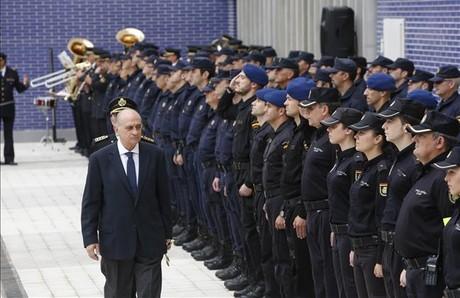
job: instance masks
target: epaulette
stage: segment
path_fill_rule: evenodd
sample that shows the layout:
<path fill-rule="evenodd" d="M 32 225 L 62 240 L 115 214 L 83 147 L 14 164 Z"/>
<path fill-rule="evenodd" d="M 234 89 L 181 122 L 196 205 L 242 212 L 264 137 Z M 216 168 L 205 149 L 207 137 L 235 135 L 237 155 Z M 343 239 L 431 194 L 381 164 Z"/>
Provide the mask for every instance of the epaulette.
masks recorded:
<path fill-rule="evenodd" d="M 460 116 L 457 116 L 456 118 L 458 121 L 459 123 L 460 121 Z"/>
<path fill-rule="evenodd" d="M 94 143 L 97 143 L 104 140 L 108 139 L 109 137 L 108 135 L 104 135 L 102 136 L 101 136 L 94 138 Z"/>
<path fill-rule="evenodd" d="M 141 136 L 141 139 L 145 141 L 146 142 L 154 144 L 155 142 L 154 143 L 154 139 L 151 138 L 146 136 Z"/>
<path fill-rule="evenodd" d="M 364 155 L 360 152 L 357 152 L 354 156 L 354 158 L 353 156 L 355 162 L 362 162 L 366 161 L 366 159 Z"/>
<path fill-rule="evenodd" d="M 253 120 L 251 124 L 251 125 L 253 129 L 259 129 L 261 127 L 260 124 L 257 119 L 255 120 Z"/>
<path fill-rule="evenodd" d="M 385 160 L 381 160 L 377 165 L 377 171 L 380 172 L 388 170 L 388 166 Z"/>

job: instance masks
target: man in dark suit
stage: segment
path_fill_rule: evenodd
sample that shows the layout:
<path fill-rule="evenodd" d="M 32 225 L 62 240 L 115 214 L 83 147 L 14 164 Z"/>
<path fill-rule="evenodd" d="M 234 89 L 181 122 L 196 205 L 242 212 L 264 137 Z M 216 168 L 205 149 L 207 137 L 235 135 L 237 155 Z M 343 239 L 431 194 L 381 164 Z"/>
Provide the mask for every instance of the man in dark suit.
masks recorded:
<path fill-rule="evenodd" d="M 17 71 L 11 68 L 6 65 L 7 57 L 5 54 L 0 52 L 0 117 L 3 122 L 4 138 L 4 155 L 5 161 L 1 164 L 10 165 L 18 165 L 14 161 L 13 132 L 13 128 L 15 116 L 14 89 L 15 89 L 20 93 L 24 92 L 29 86 L 29 78 L 26 74 L 22 83 L 20 80 Z"/>
<path fill-rule="evenodd" d="M 161 297 L 161 263 L 162 257 L 170 246 L 171 232 L 170 189 L 163 152 L 154 145 L 140 143 L 142 126 L 140 114 L 131 109 L 125 109 L 118 114 L 116 129 L 118 141 L 90 155 L 85 191 L 83 195 L 81 220 L 84 245 L 90 258 L 98 261 L 98 254 L 102 255 L 101 270 L 107 279 L 104 288 L 104 297 L 130 297 L 137 292 L 138 297 Z"/>

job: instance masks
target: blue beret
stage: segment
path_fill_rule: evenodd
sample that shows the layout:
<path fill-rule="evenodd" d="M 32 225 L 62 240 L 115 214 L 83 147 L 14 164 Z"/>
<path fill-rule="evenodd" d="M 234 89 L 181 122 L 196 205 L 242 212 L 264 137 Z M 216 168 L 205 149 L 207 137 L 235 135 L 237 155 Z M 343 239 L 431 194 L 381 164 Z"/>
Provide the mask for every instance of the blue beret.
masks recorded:
<path fill-rule="evenodd" d="M 311 88 L 315 87 L 315 84 L 313 80 L 304 78 L 305 77 L 298 77 L 289 82 L 289 83 L 286 90 L 288 95 L 294 99 L 300 101 L 308 99 L 308 97 Z"/>
<path fill-rule="evenodd" d="M 281 90 L 275 89 L 274 91 L 268 92 L 264 95 L 264 98 L 259 98 L 262 100 L 269 103 L 274 105 L 278 107 L 284 107 L 284 102 L 286 101 L 286 97 L 287 93 L 285 90 Z"/>
<path fill-rule="evenodd" d="M 264 101 L 266 101 L 265 98 L 266 94 L 267 94 L 273 91 L 277 90 L 279 89 L 271 88 L 263 88 L 256 91 L 256 97 Z"/>
<path fill-rule="evenodd" d="M 377 73 L 368 77 L 367 83 L 367 87 L 374 90 L 381 91 L 392 91 L 396 89 L 395 81 L 393 77 L 387 74 L 383 73 Z"/>
<path fill-rule="evenodd" d="M 268 77 L 263 68 L 250 64 L 245 64 L 242 70 L 251 82 L 253 82 L 261 86 L 265 86 L 268 82 Z"/>
<path fill-rule="evenodd" d="M 422 104 L 428 109 L 432 110 L 436 108 L 438 104 L 438 102 L 436 98 L 431 92 L 425 90 L 419 89 L 417 89 L 413 91 L 409 93 L 408 92 L 407 98 L 411 100 L 416 101 Z"/>

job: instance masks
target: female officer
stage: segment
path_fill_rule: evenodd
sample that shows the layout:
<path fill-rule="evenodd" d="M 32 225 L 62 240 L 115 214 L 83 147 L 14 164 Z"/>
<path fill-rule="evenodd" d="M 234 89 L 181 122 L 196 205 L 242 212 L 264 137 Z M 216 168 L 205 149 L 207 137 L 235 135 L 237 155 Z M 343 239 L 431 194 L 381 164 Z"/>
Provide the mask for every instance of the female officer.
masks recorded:
<path fill-rule="evenodd" d="M 348 232 L 351 239 L 352 247 L 350 254 L 350 264 L 353 268 L 358 297 L 362 298 L 367 297 L 385 297 L 386 293 L 383 279 L 382 260 L 383 243 L 380 238 L 380 224 L 387 195 L 388 180 L 388 172 L 391 166 L 388 155 L 384 153 L 386 142 L 382 128 L 383 120 L 379 119 L 374 113 L 366 112 L 359 122 L 350 126 L 356 133 L 356 150 L 362 153 L 366 160 L 362 166 L 363 172 L 357 181 L 352 184 L 350 191 L 349 227 Z"/>
<path fill-rule="evenodd" d="M 443 234 L 443 271 L 446 284 L 445 294 L 444 297 L 451 297 L 456 298 L 460 297 L 460 254 L 459 250 L 460 246 L 460 174 L 460 147 L 455 147 L 443 162 L 434 163 L 434 166 L 443 169 L 447 170 L 445 180 L 448 184 L 451 202 L 452 200 L 455 205 L 453 215 L 445 227 Z"/>
<path fill-rule="evenodd" d="M 384 279 L 386 290 L 389 297 L 400 298 L 408 297 L 407 296 L 404 288 L 400 286 L 400 276 L 403 269 L 403 262 L 402 257 L 397 254 L 394 248 L 395 225 L 404 197 L 413 185 L 417 168 L 417 163 L 413 151 L 415 147 L 412 136 L 405 128 L 409 125 L 419 124 L 424 114 L 425 106 L 416 101 L 403 99 L 396 99 L 386 110 L 378 115 L 385 120 L 383 127 L 387 141 L 395 145 L 398 151 L 389 173 L 388 181 L 389 185 L 388 190 L 388 198 L 385 207 L 382 220 L 381 237 L 385 243 L 382 260 Z"/>
<path fill-rule="evenodd" d="M 357 166 L 354 133 L 348 126 L 359 121 L 363 114 L 358 110 L 350 108 L 339 108 L 330 117 L 320 122 L 327 127 L 330 143 L 339 145 L 340 149 L 337 153 L 337 159 L 335 165 L 328 174 L 327 179 L 328 197 L 330 210 L 331 241 L 334 270 L 340 297 L 352 298 L 357 297 L 356 289 L 353 274 L 353 270 L 349 263 L 349 256 L 351 249 L 351 244 L 348 234 L 349 190 L 356 177 Z"/>

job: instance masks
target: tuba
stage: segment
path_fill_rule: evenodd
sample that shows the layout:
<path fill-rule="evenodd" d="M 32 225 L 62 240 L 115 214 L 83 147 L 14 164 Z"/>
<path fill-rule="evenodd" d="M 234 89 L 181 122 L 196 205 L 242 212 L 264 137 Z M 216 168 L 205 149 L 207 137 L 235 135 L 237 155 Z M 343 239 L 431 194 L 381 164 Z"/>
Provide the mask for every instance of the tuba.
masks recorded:
<path fill-rule="evenodd" d="M 67 44 L 67 48 L 74 56 L 73 60 L 74 64 L 76 64 L 83 61 L 86 55 L 88 50 L 93 48 L 94 46 L 92 42 L 86 39 L 82 38 L 71 38 Z M 79 81 L 77 77 L 73 77 L 67 84 L 65 90 L 68 95 L 64 97 L 65 100 L 69 100 L 73 102 L 76 101 L 77 97 L 81 90 L 80 85 L 84 84 Z"/>
<path fill-rule="evenodd" d="M 116 37 L 117 41 L 122 44 L 125 48 L 125 50 L 130 48 L 135 45 L 135 44 L 143 41 L 145 37 L 144 33 L 140 30 L 135 28 L 126 28 L 117 32 Z"/>

